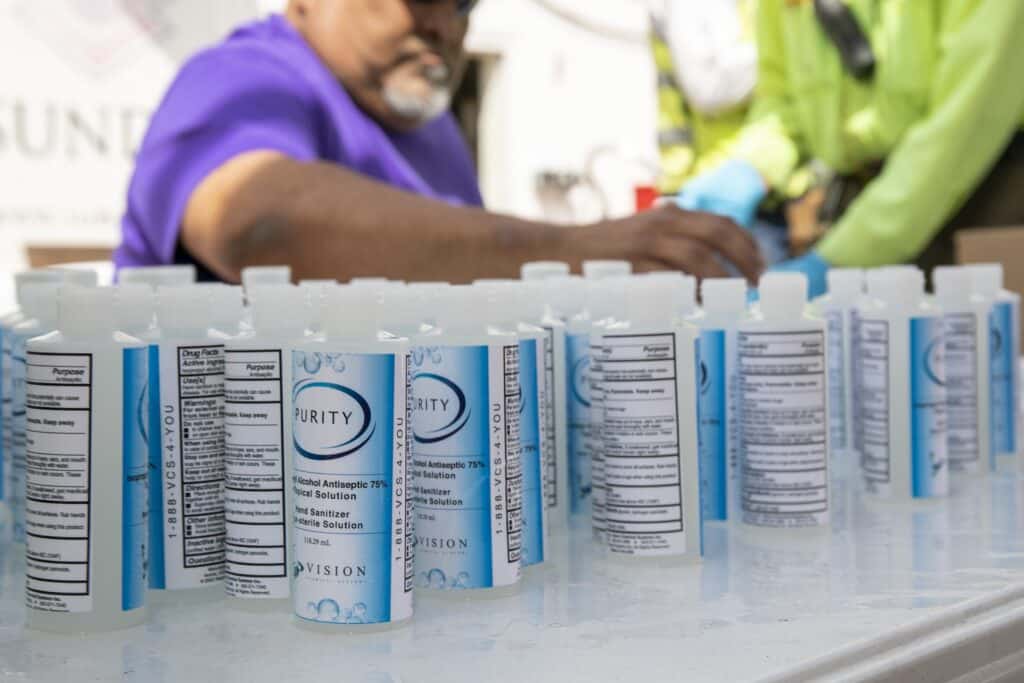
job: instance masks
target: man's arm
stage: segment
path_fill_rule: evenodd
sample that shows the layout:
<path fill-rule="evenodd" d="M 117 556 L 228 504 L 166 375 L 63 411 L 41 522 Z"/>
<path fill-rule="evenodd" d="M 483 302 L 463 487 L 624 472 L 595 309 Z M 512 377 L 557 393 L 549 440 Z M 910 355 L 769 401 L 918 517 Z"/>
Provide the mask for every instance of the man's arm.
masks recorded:
<path fill-rule="evenodd" d="M 517 219 L 474 208 L 455 207 L 393 188 L 332 163 L 297 161 L 278 152 L 258 151 L 237 155 L 208 175 L 191 194 L 182 221 L 180 239 L 183 248 L 224 280 L 237 281 L 244 266 L 288 262 L 297 278 L 383 276 L 399 279 L 464 282 L 481 277 L 515 277 L 522 262 L 539 259 L 561 259 L 578 268 L 581 260 L 605 258 L 629 259 L 638 270 L 679 269 L 704 277 L 727 276 L 721 260 L 735 264 L 748 279 L 755 279 L 763 267 L 754 239 L 727 219 L 667 206 L 624 219 L 570 228 Z"/>

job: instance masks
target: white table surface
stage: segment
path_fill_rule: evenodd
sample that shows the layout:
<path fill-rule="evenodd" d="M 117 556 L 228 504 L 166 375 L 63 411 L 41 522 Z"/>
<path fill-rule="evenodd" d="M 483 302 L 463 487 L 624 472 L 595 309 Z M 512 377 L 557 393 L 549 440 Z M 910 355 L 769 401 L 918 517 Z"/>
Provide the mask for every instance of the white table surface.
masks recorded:
<path fill-rule="evenodd" d="M 942 653 L 955 653 L 949 678 L 966 657 L 949 645 L 968 641 L 970 633 L 982 633 L 975 656 L 992 659 L 1005 655 L 991 644 L 1002 631 L 989 625 L 1024 625 L 1024 481 L 1011 474 L 961 481 L 953 498 L 942 503 L 908 506 L 868 502 L 841 479 L 833 483 L 833 530 L 815 539 L 751 539 L 736 528 L 708 527 L 704 564 L 671 568 L 608 561 L 593 547 L 583 529 L 557 535 L 552 566 L 527 574 L 520 595 L 491 601 L 418 600 L 415 617 L 407 627 L 390 632 L 355 636 L 317 634 L 298 629 L 286 614 L 251 614 L 230 609 L 223 603 L 153 609 L 145 627 L 95 636 L 60 637 L 23 630 L 22 565 L 18 546 L 0 545 L 0 676 L 5 680 L 52 681 L 214 681 L 218 682 L 367 681 L 686 681 L 805 680 L 820 675 L 860 678 L 907 662 L 940 661 Z"/>

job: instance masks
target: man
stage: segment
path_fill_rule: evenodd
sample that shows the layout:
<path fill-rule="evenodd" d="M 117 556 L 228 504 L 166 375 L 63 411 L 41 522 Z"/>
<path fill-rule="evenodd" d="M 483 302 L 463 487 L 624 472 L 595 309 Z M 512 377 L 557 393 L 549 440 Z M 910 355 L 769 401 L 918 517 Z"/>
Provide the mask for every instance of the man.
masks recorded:
<path fill-rule="evenodd" d="M 155 115 L 141 149 L 129 195 L 117 265 L 195 261 L 207 277 L 236 281 L 245 265 L 290 263 L 297 278 L 381 276 L 411 280 L 467 281 L 477 277 L 514 276 L 521 261 L 554 257 L 576 264 L 587 258 L 626 258 L 639 270 L 678 268 L 703 276 L 723 275 L 729 262 L 753 279 L 762 267 L 754 240 L 726 219 L 667 206 L 626 219 L 566 228 L 484 212 L 470 158 L 447 108 L 465 61 L 463 46 L 471 0 L 290 0 L 286 13 L 239 29 L 222 44 L 200 54 L 184 66 Z"/>
<path fill-rule="evenodd" d="M 760 0 L 758 13 L 759 81 L 750 116 L 727 162 L 690 182 L 682 191 L 688 205 L 714 206 L 717 198 L 751 212 L 770 190 L 787 188 L 800 162 L 812 158 L 822 161 L 840 177 L 837 204 L 845 208 L 829 231 L 809 254 L 778 267 L 807 274 L 813 295 L 823 291 L 829 266 L 873 266 L 913 261 L 926 268 L 953 260 L 952 231 L 963 228 L 1024 222 L 1024 204 L 1018 191 L 1024 179 L 1024 89 L 1019 86 L 1024 67 L 1024 2 L 985 0 Z"/>

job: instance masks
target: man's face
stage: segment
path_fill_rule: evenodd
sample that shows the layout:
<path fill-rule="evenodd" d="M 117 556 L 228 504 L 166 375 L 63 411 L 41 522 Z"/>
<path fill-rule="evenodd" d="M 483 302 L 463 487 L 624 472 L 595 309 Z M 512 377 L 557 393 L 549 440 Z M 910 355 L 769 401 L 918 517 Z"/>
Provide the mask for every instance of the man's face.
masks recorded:
<path fill-rule="evenodd" d="M 400 130 L 411 130 L 431 120 L 447 110 L 465 62 L 463 43 L 468 27 L 468 12 L 473 3 L 462 0 L 291 0 L 288 17 L 361 106 L 385 126 Z"/>

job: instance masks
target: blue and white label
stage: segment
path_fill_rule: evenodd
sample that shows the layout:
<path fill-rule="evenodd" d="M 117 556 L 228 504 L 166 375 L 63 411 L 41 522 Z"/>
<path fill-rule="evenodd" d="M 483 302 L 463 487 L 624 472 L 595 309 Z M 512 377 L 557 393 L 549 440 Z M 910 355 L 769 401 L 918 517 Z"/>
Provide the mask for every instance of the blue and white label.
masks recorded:
<path fill-rule="evenodd" d="M 370 624 L 402 621 L 412 616 L 412 579 L 406 499 L 408 440 L 406 356 L 404 344 L 400 353 L 357 354 L 307 350 L 293 350 L 292 422 L 294 521 L 293 601 L 295 614 L 301 619 L 328 624 Z"/>
<path fill-rule="evenodd" d="M 988 429 L 988 425 L 980 424 L 981 411 L 979 405 L 980 371 L 978 357 L 978 336 L 979 320 L 976 313 L 947 313 L 944 317 L 945 384 L 947 397 L 947 419 L 948 423 L 947 442 L 949 465 L 952 471 L 976 472 L 982 463 L 981 449 L 982 429 Z"/>
<path fill-rule="evenodd" d="M 545 459 L 543 451 L 545 442 L 542 438 L 540 406 L 544 402 L 540 381 L 544 376 L 538 376 L 538 363 L 543 360 L 544 346 L 542 339 L 525 338 L 520 341 L 519 350 L 521 396 L 520 401 L 520 437 L 522 466 L 522 534 L 523 538 L 522 559 L 523 566 L 544 563 L 547 532 L 546 519 L 546 502 L 544 492 Z"/>
<path fill-rule="evenodd" d="M 10 448 L 7 452 L 10 460 L 9 490 L 8 497 L 13 519 L 13 537 L 16 542 L 25 542 L 26 476 L 26 347 L 27 338 L 23 335 L 15 333 L 11 345 L 11 387 L 12 401 L 10 415 Z"/>
<path fill-rule="evenodd" d="M 413 454 L 412 491 L 415 512 L 416 578 L 419 587 L 441 590 L 477 589 L 511 585 L 519 580 L 522 545 L 522 481 L 520 443 L 520 382 L 518 345 L 492 345 L 421 347 L 412 351 Z"/>
<path fill-rule="evenodd" d="M 148 532 L 148 482 L 149 446 L 148 435 L 150 411 L 148 385 L 148 370 L 149 350 L 145 348 L 123 350 L 122 438 L 122 611 L 132 610 L 144 606 L 147 583 L 146 571 L 147 567 L 146 549 Z"/>
<path fill-rule="evenodd" d="M 947 495 L 949 488 L 949 466 L 947 454 L 948 418 L 944 337 L 944 320 L 940 317 L 910 319 L 910 419 L 911 495 L 916 498 L 926 498 Z"/>
<path fill-rule="evenodd" d="M 76 613 L 92 612 L 94 604 L 94 557 L 90 534 L 94 526 L 93 453 L 93 355 L 86 353 L 27 353 L 24 359 L 23 383 L 26 398 L 27 462 L 25 527 L 26 531 L 26 604 L 30 609 L 47 612 Z M 104 453 L 99 457 L 110 458 L 112 454 Z"/>
<path fill-rule="evenodd" d="M 146 435 L 148 446 L 148 500 L 149 510 L 148 519 L 149 533 L 148 582 L 150 588 L 161 589 L 166 588 L 165 569 L 163 520 L 162 436 L 163 430 L 160 397 L 160 354 L 158 345 L 153 344 L 148 347 L 148 378 L 146 390 L 147 415 L 139 415 L 140 425 L 144 420 L 147 425 Z"/>
<path fill-rule="evenodd" d="M 583 510 L 583 501 L 591 495 L 591 464 L 587 446 L 588 433 L 591 419 L 590 372 L 590 346 L 588 334 L 568 334 L 566 338 L 566 371 L 568 434 L 568 449 L 570 488 L 570 513 L 575 514 Z"/>
<path fill-rule="evenodd" d="M 1019 420 L 1018 416 L 1019 386 L 1019 368 L 1017 356 L 1018 345 L 1018 307 L 1015 302 L 995 302 L 990 315 L 990 373 L 992 450 L 995 455 L 1015 455 L 1019 447 Z"/>
<path fill-rule="evenodd" d="M 729 379 L 727 375 L 726 344 L 726 332 L 722 330 L 707 330 L 702 332 L 700 339 L 699 399 L 700 460 L 702 511 L 704 520 L 726 520 L 728 516 L 728 499 L 727 495 L 728 471 L 729 418 L 727 401 Z"/>
<path fill-rule="evenodd" d="M 830 434 L 830 447 L 833 452 L 844 451 L 850 446 L 849 442 L 850 422 L 848 414 L 847 339 L 849 332 L 846 312 L 842 310 L 832 310 L 825 314 L 827 328 Z"/>

